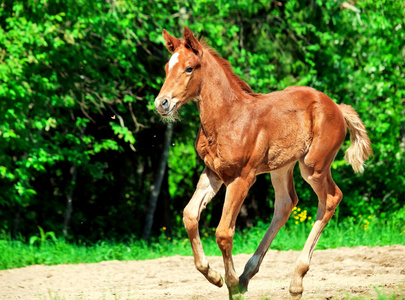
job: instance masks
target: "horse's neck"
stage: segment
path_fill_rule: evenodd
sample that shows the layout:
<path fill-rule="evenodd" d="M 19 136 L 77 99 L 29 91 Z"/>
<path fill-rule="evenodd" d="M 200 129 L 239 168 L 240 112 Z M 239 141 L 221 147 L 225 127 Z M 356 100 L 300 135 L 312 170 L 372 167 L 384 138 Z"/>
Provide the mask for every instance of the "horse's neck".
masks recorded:
<path fill-rule="evenodd" d="M 241 94 L 232 87 L 232 85 L 221 66 L 211 57 L 211 59 L 207 63 L 205 67 L 205 73 L 203 76 L 203 80 L 200 92 L 197 100 L 201 123 L 203 130 L 206 135 L 217 135 L 217 131 L 224 122 L 229 122 L 236 102 L 240 101 Z"/>

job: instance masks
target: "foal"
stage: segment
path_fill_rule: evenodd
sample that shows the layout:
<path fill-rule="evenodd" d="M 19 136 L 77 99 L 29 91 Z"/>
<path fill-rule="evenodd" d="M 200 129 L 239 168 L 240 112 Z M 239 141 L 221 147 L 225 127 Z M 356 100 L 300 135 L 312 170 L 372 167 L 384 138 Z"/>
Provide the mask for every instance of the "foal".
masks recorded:
<path fill-rule="evenodd" d="M 233 73 L 230 64 L 210 48 L 198 41 L 186 26 L 182 39 L 173 38 L 164 29 L 163 34 L 167 49 L 174 54 L 165 66 L 166 80 L 155 102 L 156 109 L 163 117 L 173 117 L 178 109 L 192 98 L 196 100 L 201 122 L 195 145 L 196 149 L 206 166 L 200 177 L 196 191 L 184 211 L 184 224 L 190 239 L 196 268 L 213 284 L 220 287 L 224 284 L 220 274 L 211 268 L 205 256 L 199 235 L 198 224 L 201 212 L 224 183 L 227 187 L 221 220 L 216 231 L 216 239 L 223 256 L 226 283 L 230 299 L 240 299 L 247 290 L 250 279 L 259 271 L 259 267 L 276 234 L 286 222 L 298 201 L 293 182 L 293 168 L 298 160 L 302 177 L 311 185 L 318 197 L 318 210 L 315 223 L 297 261 L 289 290 L 294 299 L 301 298 L 303 291 L 302 280 L 308 270 L 312 254 L 323 229 L 331 218 L 342 197 L 342 193 L 331 177 L 330 167 L 345 138 L 347 126 L 350 132 L 351 145 L 344 156 L 356 172 L 363 172 L 363 162 L 372 154 L 370 142 L 363 124 L 353 108 L 345 104 L 338 105 L 324 94 L 312 88 L 296 86 L 268 94 L 257 94 L 243 81 Z M 256 175 L 269 172 L 276 196 L 274 214 L 271 224 L 256 251 L 247 263 L 241 276 L 237 277 L 232 258 L 233 238 L 236 218 L 250 187 L 254 184 Z"/>

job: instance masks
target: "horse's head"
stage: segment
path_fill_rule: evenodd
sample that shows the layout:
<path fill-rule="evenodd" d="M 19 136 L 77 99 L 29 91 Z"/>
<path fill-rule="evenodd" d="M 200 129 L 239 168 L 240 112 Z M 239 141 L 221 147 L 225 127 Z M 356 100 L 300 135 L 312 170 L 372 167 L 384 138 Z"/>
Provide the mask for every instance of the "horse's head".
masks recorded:
<path fill-rule="evenodd" d="M 155 106 L 160 115 L 167 117 L 172 117 L 178 108 L 191 99 L 197 96 L 200 88 L 201 66 L 201 62 L 203 54 L 203 48 L 190 30 L 186 26 L 184 29 L 183 39 L 178 39 L 169 35 L 166 30 L 163 30 L 163 35 L 168 51 L 174 54 L 165 67 L 166 77 L 165 81 L 158 96 L 155 100 Z"/>

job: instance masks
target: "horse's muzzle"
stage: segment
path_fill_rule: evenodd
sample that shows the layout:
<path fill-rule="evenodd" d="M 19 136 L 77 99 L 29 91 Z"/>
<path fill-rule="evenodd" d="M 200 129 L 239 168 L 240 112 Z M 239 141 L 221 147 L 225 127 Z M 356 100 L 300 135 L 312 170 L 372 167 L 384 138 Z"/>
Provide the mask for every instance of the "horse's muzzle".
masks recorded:
<path fill-rule="evenodd" d="M 168 97 L 159 97 L 155 99 L 155 105 L 157 112 L 163 116 L 169 116 L 175 111 L 176 107 L 176 103 L 177 101 Z"/>

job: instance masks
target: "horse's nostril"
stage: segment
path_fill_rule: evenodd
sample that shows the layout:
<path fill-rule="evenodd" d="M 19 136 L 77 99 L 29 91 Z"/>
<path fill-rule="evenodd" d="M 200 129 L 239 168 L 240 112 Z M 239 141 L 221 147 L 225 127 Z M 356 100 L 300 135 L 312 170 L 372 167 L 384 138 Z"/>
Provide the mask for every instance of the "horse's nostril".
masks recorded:
<path fill-rule="evenodd" d="M 164 110 L 167 110 L 169 107 L 169 101 L 167 99 L 163 99 L 161 105 Z"/>

